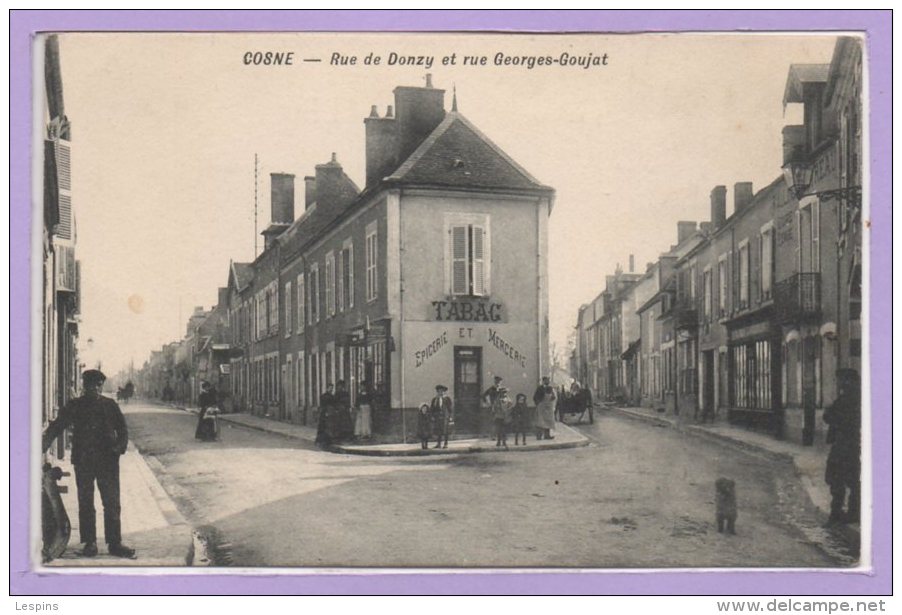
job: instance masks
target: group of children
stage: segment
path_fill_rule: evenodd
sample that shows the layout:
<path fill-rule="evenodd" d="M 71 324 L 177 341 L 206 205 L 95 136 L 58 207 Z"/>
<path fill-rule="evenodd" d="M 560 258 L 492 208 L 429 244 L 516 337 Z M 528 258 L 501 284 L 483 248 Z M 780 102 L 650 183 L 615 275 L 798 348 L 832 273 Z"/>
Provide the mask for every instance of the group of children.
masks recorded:
<path fill-rule="evenodd" d="M 531 413 L 527 403 L 527 395 L 517 394 L 515 403 L 511 401 L 506 388 L 501 386 L 496 382 L 493 393 L 490 397 L 489 409 L 493 420 L 497 447 L 508 449 L 507 438 L 509 430 L 513 429 L 516 445 L 526 445 L 526 433 L 530 426 Z M 445 397 L 446 387 L 440 385 L 436 387 L 437 395 L 430 404 L 423 404 L 419 407 L 417 430 L 422 449 L 428 449 L 430 439 L 437 438 L 435 448 L 447 448 L 448 436 L 453 424 L 452 404 L 450 398 Z"/>

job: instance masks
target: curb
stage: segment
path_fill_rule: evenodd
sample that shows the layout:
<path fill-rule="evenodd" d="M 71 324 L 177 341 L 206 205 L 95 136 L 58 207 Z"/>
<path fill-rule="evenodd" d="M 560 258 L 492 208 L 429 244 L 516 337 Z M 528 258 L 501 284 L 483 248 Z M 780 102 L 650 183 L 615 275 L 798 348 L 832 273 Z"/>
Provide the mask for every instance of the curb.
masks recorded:
<path fill-rule="evenodd" d="M 465 448 L 451 449 L 412 449 L 390 450 L 374 448 L 357 448 L 352 445 L 330 445 L 321 449 L 329 453 L 377 457 L 414 457 L 499 452 L 514 452 L 521 453 L 552 450 L 561 450 L 588 446 L 591 441 L 579 431 L 565 424 L 568 429 L 575 434 L 576 439 L 563 442 L 557 442 L 530 447 L 520 448 L 513 447 L 506 450 L 500 450 L 493 445 L 481 444 L 472 445 Z M 219 420 L 250 429 L 291 439 L 314 443 L 313 440 L 268 429 L 264 426 L 252 425 L 239 421 L 231 420 L 227 417 L 220 415 Z M 197 410 L 180 406 L 174 407 L 196 415 Z"/>
<path fill-rule="evenodd" d="M 606 406 L 607 410 L 613 411 L 622 416 L 642 422 L 650 423 L 656 426 L 670 428 L 682 433 L 686 433 L 713 442 L 732 446 L 748 452 L 766 456 L 775 461 L 794 464 L 794 457 L 787 453 L 773 451 L 751 443 L 719 433 L 712 432 L 695 425 L 681 425 L 676 422 L 652 416 L 636 413 L 614 406 Z"/>
<path fill-rule="evenodd" d="M 466 448 L 450 449 L 410 449 L 400 450 L 368 449 L 356 449 L 340 445 L 329 446 L 325 450 L 335 453 L 369 456 L 389 457 L 396 456 L 403 457 L 451 455 L 481 453 L 522 453 L 569 449 L 588 446 L 591 441 L 583 435 L 579 439 L 570 441 L 537 446 L 531 448 L 525 447 L 517 448 L 515 444 L 506 450 L 502 448 L 491 445 L 476 444 Z"/>

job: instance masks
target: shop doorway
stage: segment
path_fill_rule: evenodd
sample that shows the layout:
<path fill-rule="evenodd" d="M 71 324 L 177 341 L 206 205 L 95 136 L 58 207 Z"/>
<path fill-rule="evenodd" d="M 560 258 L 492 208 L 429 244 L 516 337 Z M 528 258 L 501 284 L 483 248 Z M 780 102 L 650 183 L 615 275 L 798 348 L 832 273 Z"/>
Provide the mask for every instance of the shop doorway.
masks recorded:
<path fill-rule="evenodd" d="M 455 414 L 455 421 L 458 431 L 471 433 L 480 431 L 480 406 L 482 363 L 482 347 L 466 347 L 454 346 L 454 381 L 453 385 Z"/>

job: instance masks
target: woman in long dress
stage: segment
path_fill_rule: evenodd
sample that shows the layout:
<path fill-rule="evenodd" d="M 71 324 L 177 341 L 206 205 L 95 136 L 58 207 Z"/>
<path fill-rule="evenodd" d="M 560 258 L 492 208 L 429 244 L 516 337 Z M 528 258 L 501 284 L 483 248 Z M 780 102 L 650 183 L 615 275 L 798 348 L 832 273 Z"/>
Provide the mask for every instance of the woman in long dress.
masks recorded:
<path fill-rule="evenodd" d="M 548 377 L 543 377 L 542 382 L 536 390 L 533 398 L 536 405 L 536 419 L 535 423 L 537 440 L 546 439 L 553 439 L 551 432 L 555 424 L 554 416 L 556 395 Z"/>
<path fill-rule="evenodd" d="M 354 431 L 355 437 L 359 439 L 366 439 L 371 437 L 372 433 L 371 425 L 372 407 L 372 395 L 366 381 L 361 381 L 358 389 L 357 402 L 358 407 L 355 420 Z"/>
<path fill-rule="evenodd" d="M 202 441 L 215 441 L 217 438 L 215 417 L 211 416 L 217 411 L 218 399 L 209 382 L 203 381 L 201 385 L 201 392 L 198 398 L 198 402 L 200 409 L 197 427 L 195 434 L 195 438 Z"/>

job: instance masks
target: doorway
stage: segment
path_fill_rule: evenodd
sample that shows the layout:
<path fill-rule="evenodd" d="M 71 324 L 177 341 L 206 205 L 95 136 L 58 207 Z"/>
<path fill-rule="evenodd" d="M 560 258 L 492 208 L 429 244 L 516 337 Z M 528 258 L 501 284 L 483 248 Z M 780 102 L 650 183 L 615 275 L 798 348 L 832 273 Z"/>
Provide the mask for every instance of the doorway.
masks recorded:
<path fill-rule="evenodd" d="M 465 432 L 481 432 L 481 410 L 480 406 L 482 363 L 482 347 L 466 347 L 454 346 L 454 382 L 453 386 L 454 394 L 455 421 L 458 430 Z"/>
<path fill-rule="evenodd" d="M 702 352 L 703 360 L 703 374 L 702 407 L 703 405 L 702 417 L 703 421 L 713 420 L 715 416 L 715 361 L 714 350 Z"/>

